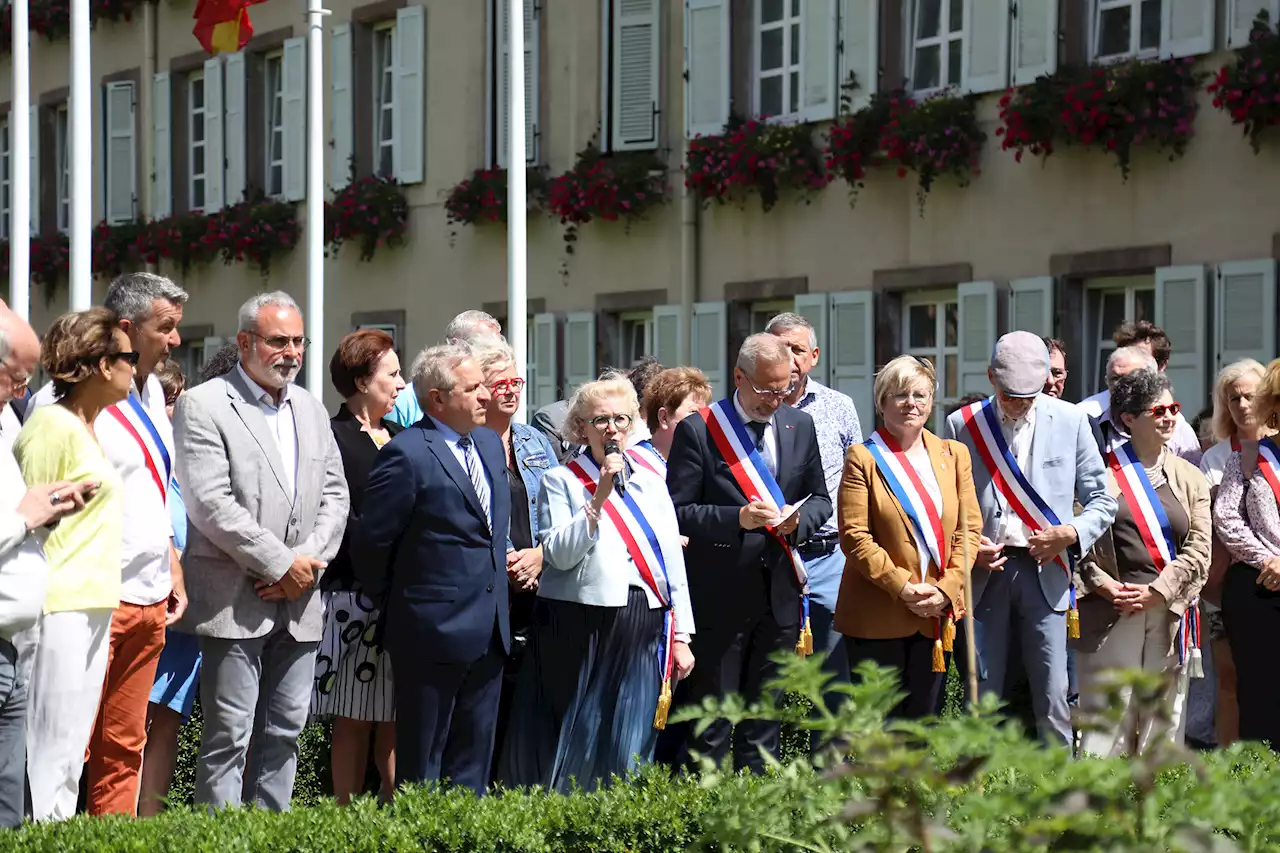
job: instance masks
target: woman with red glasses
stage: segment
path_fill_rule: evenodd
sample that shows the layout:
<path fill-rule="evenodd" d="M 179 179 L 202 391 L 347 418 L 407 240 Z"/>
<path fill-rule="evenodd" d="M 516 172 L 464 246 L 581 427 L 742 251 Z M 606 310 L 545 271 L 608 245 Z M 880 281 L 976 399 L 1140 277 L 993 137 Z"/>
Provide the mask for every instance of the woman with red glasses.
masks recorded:
<path fill-rule="evenodd" d="M 1198 468 L 1165 448 L 1177 428 L 1180 405 L 1174 399 L 1167 375 L 1141 368 L 1113 380 L 1110 400 L 1112 421 L 1123 426 L 1130 438 L 1105 453 L 1109 489 L 1120 505 L 1114 523 L 1076 567 L 1075 585 L 1079 599 L 1080 637 L 1074 640 L 1082 711 L 1099 717 L 1083 736 L 1080 751 L 1101 756 L 1135 755 L 1160 738 L 1181 743 L 1187 678 L 1192 668 L 1198 629 L 1194 603 L 1207 578 L 1210 554 L 1211 524 L 1208 484 Z M 1099 719 L 1110 703 L 1109 670 L 1137 669 L 1170 674 L 1164 710 L 1156 714 L 1127 688 L 1118 688 L 1124 713 L 1116 724 Z"/>

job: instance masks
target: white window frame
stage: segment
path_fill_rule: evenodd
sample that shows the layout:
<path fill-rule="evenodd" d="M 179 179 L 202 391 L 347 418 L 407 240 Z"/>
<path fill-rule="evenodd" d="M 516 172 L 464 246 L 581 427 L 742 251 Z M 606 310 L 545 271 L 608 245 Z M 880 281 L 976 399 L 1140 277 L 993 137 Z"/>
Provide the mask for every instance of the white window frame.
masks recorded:
<path fill-rule="evenodd" d="M 942 435 L 948 406 L 961 397 L 960 390 L 960 364 L 959 293 L 958 288 L 953 287 L 904 294 L 902 308 L 902 324 L 901 339 L 903 352 L 921 358 L 929 358 L 934 362 L 938 383 L 935 393 L 932 430 Z M 912 307 L 936 306 L 935 323 L 935 337 L 937 344 L 933 347 L 912 347 L 910 321 Z M 954 305 L 957 315 L 956 344 L 946 345 L 946 314 L 948 305 Z M 946 385 L 946 360 L 949 356 L 956 360 L 956 395 L 948 395 Z"/>
<path fill-rule="evenodd" d="M 1145 60 L 1158 58 L 1160 51 L 1160 43 L 1150 48 L 1140 48 L 1141 7 L 1146 0 L 1092 0 L 1090 12 L 1089 41 L 1089 54 L 1092 61 L 1097 64 L 1121 63 L 1132 59 Z M 1102 16 L 1103 12 L 1128 6 L 1130 10 L 1130 43 L 1128 52 L 1102 57 L 1098 52 L 1100 41 Z M 1161 3 L 1162 32 L 1163 24 L 1164 7 Z"/>
<path fill-rule="evenodd" d="M 1095 386 L 1110 355 L 1116 347 L 1113 338 L 1114 328 L 1102 329 L 1101 294 L 1120 292 L 1125 293 L 1125 302 L 1123 322 L 1129 322 L 1135 319 L 1138 291 L 1150 291 L 1154 315 L 1156 285 L 1154 274 L 1090 279 L 1085 282 L 1085 295 L 1082 322 L 1087 349 L 1085 354 L 1083 398 L 1102 391 L 1104 386 Z M 1096 297 L 1100 301 L 1094 310 L 1093 301 Z M 1144 318 L 1154 322 L 1154 316 Z M 1090 318 L 1091 309 L 1096 314 Z"/>
<path fill-rule="evenodd" d="M 617 366 L 627 370 L 635 360 L 654 354 L 654 312 L 649 310 L 624 312 L 618 315 L 618 344 L 617 351 L 619 363 Z M 629 331 L 634 330 L 637 326 L 641 328 L 643 336 L 642 352 L 637 356 L 629 350 L 630 338 Z"/>
<path fill-rule="evenodd" d="M 396 22 L 392 19 L 373 26 L 371 56 L 373 89 L 371 93 L 374 115 L 372 127 L 373 174 L 388 178 L 394 175 L 395 153 L 395 81 L 398 70 L 398 52 Z M 389 50 L 380 67 L 378 45 L 385 33 Z M 384 125 L 382 112 L 390 112 L 391 118 L 387 125 L 389 135 L 384 139 L 380 133 Z M 385 171 L 382 167 L 384 148 L 389 155 L 389 164 Z M 385 83 L 388 90 L 384 100 L 381 88 Z"/>
<path fill-rule="evenodd" d="M 205 119 L 207 107 L 207 92 L 203 70 L 196 70 L 186 76 L 187 132 L 187 168 L 188 208 L 192 210 L 202 210 L 206 207 L 208 199 L 208 186 L 207 175 L 209 166 L 205 128 Z M 195 166 L 195 152 L 198 147 L 204 154 L 204 168 L 198 173 Z M 196 83 L 200 84 L 202 94 L 200 108 L 195 106 L 192 94 Z M 198 181 L 201 188 L 201 202 L 196 204 L 196 187 Z M 197 126 L 200 132 L 200 142 L 195 141 L 195 133 Z"/>
<path fill-rule="evenodd" d="M 283 49 L 269 51 L 263 55 L 263 110 L 265 143 L 264 148 L 264 191 L 269 198 L 281 198 L 284 193 L 284 171 L 285 151 L 284 128 L 284 68 Z M 275 132 L 279 128 L 279 152 L 273 152 L 273 143 L 276 137 Z M 273 171 L 279 168 L 279 184 L 272 183 Z M 276 71 L 275 86 L 272 86 L 271 69 L 274 62 Z M 273 117 L 278 117 L 278 123 L 273 121 Z M 279 157 L 272 156 L 278 153 Z"/>
<path fill-rule="evenodd" d="M 908 77 L 911 90 L 918 95 L 925 96 L 950 89 L 957 89 L 964 85 L 968 60 L 965 54 L 968 48 L 968 30 L 969 18 L 966 0 L 945 0 L 940 12 L 938 36 L 917 39 L 920 0 L 912 0 L 908 9 L 910 15 L 907 22 L 909 27 L 906 37 L 907 63 L 910 70 Z M 916 87 L 916 58 L 918 49 L 932 46 L 939 47 L 939 79 L 943 81 L 941 85 L 928 88 Z M 950 31 L 950 6 L 953 2 L 961 7 L 961 27 L 959 34 L 961 57 L 961 73 L 959 80 L 947 80 L 950 64 L 950 44 L 957 36 Z"/>
<path fill-rule="evenodd" d="M 56 226 L 59 231 L 65 233 L 70 229 L 70 189 L 69 104 L 65 100 L 55 108 L 55 204 Z"/>
<path fill-rule="evenodd" d="M 10 239 L 12 211 L 12 186 L 11 175 L 12 149 L 10 136 L 11 120 L 10 116 L 5 116 L 0 122 L 0 239 L 6 240 Z"/>
<path fill-rule="evenodd" d="M 763 19 L 764 2 L 756 0 L 753 27 L 754 48 L 752 73 L 753 81 L 754 114 L 760 117 L 763 113 L 762 102 L 762 83 L 767 78 L 780 77 L 782 81 L 782 109 L 778 114 L 768 116 L 769 120 L 784 123 L 800 121 L 803 103 L 790 103 L 791 93 L 789 78 L 792 73 L 797 75 L 798 83 L 796 90 L 797 101 L 803 102 L 805 88 L 804 71 L 804 21 L 805 5 L 804 0 L 783 0 L 783 16 L 777 21 L 765 23 Z M 774 30 L 782 30 L 782 65 L 777 69 L 761 70 L 763 33 Z M 793 26 L 799 34 L 797 41 L 798 55 L 792 57 L 792 44 L 789 32 Z M 797 10 L 796 14 L 792 14 L 794 3 Z"/>
<path fill-rule="evenodd" d="M 749 334 L 763 333 L 769 320 L 781 313 L 795 313 L 795 298 L 758 301 L 751 303 L 749 307 Z M 756 317 L 764 318 L 756 329 Z"/>

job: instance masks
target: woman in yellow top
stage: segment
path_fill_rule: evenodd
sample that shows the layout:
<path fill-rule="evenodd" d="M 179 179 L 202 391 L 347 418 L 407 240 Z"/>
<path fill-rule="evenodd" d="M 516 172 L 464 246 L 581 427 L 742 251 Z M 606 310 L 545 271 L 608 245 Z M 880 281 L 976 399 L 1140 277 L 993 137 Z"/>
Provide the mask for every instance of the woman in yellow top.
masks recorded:
<path fill-rule="evenodd" d="M 98 308 L 60 316 L 43 339 L 41 365 L 52 378 L 58 404 L 38 408 L 25 424 L 13 447 L 27 483 L 66 481 L 98 483 L 80 512 L 64 517 L 48 535 L 43 548 L 49 570 L 48 589 L 30 681 L 27 742 L 28 774 L 35 819 L 67 819 L 75 814 L 81 772 L 96 716 L 107 664 L 111 617 L 120 597 L 124 499 L 122 481 L 98 444 L 93 425 L 101 411 L 128 398 L 137 357 L 114 312 Z"/>

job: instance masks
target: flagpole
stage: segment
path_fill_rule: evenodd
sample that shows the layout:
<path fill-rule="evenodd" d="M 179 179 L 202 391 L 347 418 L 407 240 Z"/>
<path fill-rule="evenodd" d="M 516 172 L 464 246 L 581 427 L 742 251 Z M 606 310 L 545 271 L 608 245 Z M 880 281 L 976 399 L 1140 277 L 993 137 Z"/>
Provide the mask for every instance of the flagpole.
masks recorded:
<path fill-rule="evenodd" d="M 71 0 L 71 74 L 68 113 L 71 161 L 69 284 L 70 311 L 88 310 L 92 303 L 91 243 L 92 235 L 92 144 L 94 137 L 91 118 L 92 94 L 90 56 L 90 15 L 89 0 Z"/>
<path fill-rule="evenodd" d="M 26 321 L 30 318 L 30 283 L 29 268 L 31 223 L 30 206 L 30 152 L 28 0 L 12 0 L 11 7 L 12 44 L 11 49 L 12 88 L 10 122 L 10 164 L 11 184 L 10 233 L 10 309 Z"/>
<path fill-rule="evenodd" d="M 309 351 L 305 359 L 307 388 L 318 397 L 322 396 L 324 359 L 325 297 L 323 233 L 324 229 L 324 158 L 322 21 L 328 10 L 323 9 L 321 0 L 308 0 L 307 21 L 307 130 L 306 226 L 307 290 L 306 312 L 307 336 L 310 340 Z"/>
<path fill-rule="evenodd" d="M 507 336 L 515 355 L 517 376 L 527 376 L 527 238 L 526 133 L 524 17 L 525 0 L 507 0 L 509 42 L 508 51 L 509 73 L 509 148 L 506 154 L 508 169 L 508 287 Z M 514 417 L 518 422 L 526 422 L 526 395 L 521 395 Z"/>

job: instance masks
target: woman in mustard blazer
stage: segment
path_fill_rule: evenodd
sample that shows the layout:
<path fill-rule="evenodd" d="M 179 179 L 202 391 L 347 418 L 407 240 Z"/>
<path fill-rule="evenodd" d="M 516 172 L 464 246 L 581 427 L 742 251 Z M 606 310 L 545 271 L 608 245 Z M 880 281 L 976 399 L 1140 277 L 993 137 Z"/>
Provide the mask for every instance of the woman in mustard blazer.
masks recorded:
<path fill-rule="evenodd" d="M 840 545 L 847 558 L 835 614 L 835 626 L 846 638 L 851 667 L 868 660 L 900 671 L 906 696 L 892 715 L 914 719 L 940 712 L 947 658 L 963 608 L 965 534 L 971 566 L 977 551 L 982 525 L 968 450 L 958 442 L 940 439 L 925 428 L 932 413 L 936 376 L 932 365 L 907 354 L 890 361 L 876 377 L 874 393 L 883 424 L 863 445 L 854 445 L 847 453 L 839 494 Z"/>

